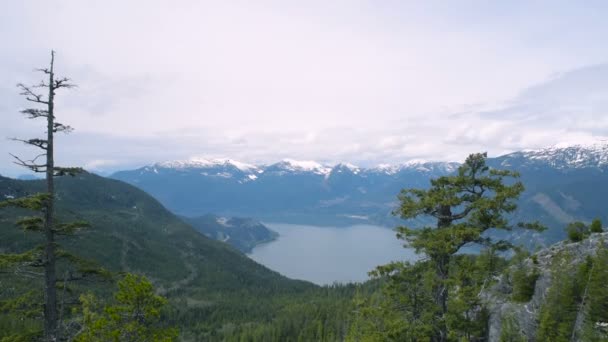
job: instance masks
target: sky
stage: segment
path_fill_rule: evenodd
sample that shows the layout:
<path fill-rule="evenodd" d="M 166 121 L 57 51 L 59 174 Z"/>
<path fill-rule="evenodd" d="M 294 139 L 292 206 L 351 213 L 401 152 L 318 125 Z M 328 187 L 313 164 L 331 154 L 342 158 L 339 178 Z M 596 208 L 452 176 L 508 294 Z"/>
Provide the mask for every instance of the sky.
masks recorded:
<path fill-rule="evenodd" d="M 332 163 L 348 162 L 362 166 L 418 160 L 461 161 L 471 152 L 487 151 L 491 155 L 568 143 L 587 143 L 608 138 L 608 20 L 607 1 L 339 1 L 231 1 L 161 0 L 133 1 L 23 0 L 0 3 L 0 174 L 14 176 L 27 172 L 13 164 L 9 152 L 27 158 L 37 152 L 8 138 L 30 138 L 44 134 L 44 122 L 25 119 L 18 111 L 30 105 L 19 94 L 16 83 L 37 83 L 41 77 L 33 69 L 48 66 L 51 49 L 55 49 L 57 74 L 71 78 L 79 87 L 58 93 L 56 108 L 58 120 L 75 128 L 71 134 L 57 137 L 57 160 L 65 166 L 79 165 L 100 173 L 128 169 L 161 161 L 199 157 L 224 157 L 262 165 L 286 158 Z"/>

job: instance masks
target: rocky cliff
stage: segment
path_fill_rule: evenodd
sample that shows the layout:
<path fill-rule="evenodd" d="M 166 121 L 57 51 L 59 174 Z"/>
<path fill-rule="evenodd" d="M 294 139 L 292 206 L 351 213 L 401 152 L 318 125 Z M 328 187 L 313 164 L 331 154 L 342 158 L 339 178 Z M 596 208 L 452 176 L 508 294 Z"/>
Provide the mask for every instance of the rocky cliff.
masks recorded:
<path fill-rule="evenodd" d="M 541 308 L 545 302 L 549 291 L 554 284 L 558 273 L 569 272 L 586 262 L 588 256 L 594 257 L 600 248 L 608 248 L 608 232 L 593 234 L 579 242 L 564 241 L 537 252 L 520 263 L 511 267 L 507 272 L 498 278 L 496 283 L 482 294 L 487 303 L 490 315 L 489 322 L 489 341 L 501 341 L 502 330 L 507 326 L 517 330 L 519 335 L 526 341 L 537 341 L 537 334 L 539 326 Z M 533 293 L 527 302 L 514 302 L 514 284 L 512 274 L 517 270 L 523 268 L 529 273 L 534 273 Z M 573 330 L 579 329 L 582 320 L 579 313 Z M 608 267 L 608 265 L 599 265 L 599 267 Z"/>

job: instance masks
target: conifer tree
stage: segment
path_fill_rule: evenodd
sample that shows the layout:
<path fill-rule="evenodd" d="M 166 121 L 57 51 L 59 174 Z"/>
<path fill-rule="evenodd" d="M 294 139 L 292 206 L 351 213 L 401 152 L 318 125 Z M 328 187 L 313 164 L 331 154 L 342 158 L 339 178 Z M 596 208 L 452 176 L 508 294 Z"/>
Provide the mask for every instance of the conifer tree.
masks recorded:
<path fill-rule="evenodd" d="M 80 333 L 75 340 L 84 342 L 107 341 L 136 342 L 140 341 L 161 342 L 171 342 L 176 340 L 178 335 L 177 329 L 165 326 L 161 319 L 161 310 L 167 303 L 167 299 L 155 294 L 153 285 L 145 277 L 127 273 L 124 278 L 118 282 L 119 291 L 115 295 L 115 304 L 102 307 L 96 298 L 91 294 L 80 296 L 83 304 L 83 326 Z"/>
<path fill-rule="evenodd" d="M 517 181 L 518 173 L 512 171 L 492 169 L 486 165 L 487 153 L 471 154 L 454 175 L 440 177 L 432 180 L 430 189 L 405 189 L 399 194 L 400 206 L 396 213 L 406 219 L 429 216 L 436 220 L 436 225 L 415 229 L 404 227 L 398 227 L 398 237 L 407 241 L 409 245 L 426 256 L 435 274 L 432 291 L 433 295 L 432 324 L 434 331 L 430 337 L 432 341 L 442 342 L 448 340 L 448 305 L 450 301 L 450 294 L 454 292 L 450 285 L 451 268 L 454 263 L 456 254 L 463 246 L 474 243 L 498 250 L 504 250 L 512 246 L 504 240 L 494 241 L 483 234 L 491 228 L 507 230 L 512 229 L 505 215 L 511 213 L 517 208 L 515 202 L 524 189 L 523 183 Z M 521 227 L 531 229 L 543 229 L 539 224 L 520 224 Z"/>
<path fill-rule="evenodd" d="M 595 218 L 592 222 L 590 226 L 590 232 L 593 233 L 602 233 L 603 231 L 602 223 L 600 219 L 599 218 Z"/>
<path fill-rule="evenodd" d="M 28 119 L 42 119 L 46 121 L 46 133 L 44 138 L 14 139 L 39 149 L 41 153 L 31 160 L 26 160 L 14 155 L 15 163 L 37 173 L 45 174 L 46 191 L 26 197 L 7 200 L 0 203 L 0 207 L 16 207 L 38 212 L 38 215 L 22 218 L 16 224 L 26 231 L 39 233 L 43 235 L 43 244 L 37 248 L 21 254 L 0 254 L 0 266 L 17 265 L 19 271 L 31 275 L 35 275 L 39 273 L 25 269 L 42 268 L 44 301 L 42 306 L 44 321 L 44 341 L 56 341 L 59 337 L 58 327 L 60 316 L 58 308 L 57 287 L 57 260 L 59 256 L 74 260 L 72 255 L 59 249 L 56 240 L 56 236 L 69 234 L 88 225 L 83 222 L 59 223 L 55 217 L 55 190 L 54 179 L 59 176 L 72 175 L 81 172 L 81 168 L 55 166 L 55 145 L 54 141 L 55 133 L 69 133 L 72 128 L 57 121 L 55 110 L 55 98 L 57 90 L 75 87 L 68 78 L 55 76 L 55 52 L 51 51 L 50 67 L 36 70 L 44 74 L 46 78 L 36 85 L 30 86 L 18 84 L 21 93 L 29 103 L 33 103 L 36 107 L 27 108 L 21 111 Z M 66 287 L 65 280 L 62 286 Z"/>

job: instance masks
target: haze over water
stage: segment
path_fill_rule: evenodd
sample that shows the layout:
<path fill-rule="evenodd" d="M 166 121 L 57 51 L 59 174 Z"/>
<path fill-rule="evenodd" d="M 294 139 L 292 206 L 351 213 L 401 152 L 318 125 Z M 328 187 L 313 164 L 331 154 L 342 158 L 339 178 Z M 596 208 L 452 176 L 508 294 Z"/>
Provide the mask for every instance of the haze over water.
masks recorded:
<path fill-rule="evenodd" d="M 323 227 L 275 223 L 266 223 L 268 227 L 280 234 L 279 238 L 272 242 L 258 246 L 249 255 L 252 259 L 290 278 L 306 280 L 322 285 L 335 283 L 360 282 L 368 279 L 367 273 L 379 265 L 398 260 L 415 260 L 417 256 L 412 249 L 406 249 L 402 247 L 402 241 L 397 239 L 393 230 L 382 227 L 370 225 L 357 225 L 345 228 Z"/>

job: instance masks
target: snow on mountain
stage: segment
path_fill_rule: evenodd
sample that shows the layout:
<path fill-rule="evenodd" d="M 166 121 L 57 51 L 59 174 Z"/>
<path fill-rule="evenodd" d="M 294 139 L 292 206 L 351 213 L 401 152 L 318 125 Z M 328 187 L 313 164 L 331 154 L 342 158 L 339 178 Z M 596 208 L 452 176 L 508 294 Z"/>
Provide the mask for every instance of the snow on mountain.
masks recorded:
<path fill-rule="evenodd" d="M 341 172 L 346 171 L 350 172 L 354 174 L 358 174 L 361 170 L 362 169 L 357 166 L 349 163 L 339 163 L 332 168 L 332 172 L 336 172 L 340 173 Z"/>
<path fill-rule="evenodd" d="M 402 164 L 398 164 L 394 165 L 390 164 L 380 164 L 373 168 L 368 170 L 372 172 L 383 173 L 389 175 L 394 175 L 400 172 L 407 171 L 416 171 L 425 173 L 432 172 L 450 173 L 456 170 L 461 164 L 454 162 L 430 162 L 419 160 L 412 160 Z"/>
<path fill-rule="evenodd" d="M 362 173 L 380 173 L 392 175 L 405 170 L 414 170 L 422 172 L 453 172 L 459 165 L 458 163 L 440 162 L 429 162 L 418 160 L 414 160 L 401 164 L 394 165 L 390 164 L 381 164 L 373 168 L 364 168 L 348 163 L 341 163 L 333 165 L 328 165 L 309 160 L 302 161 L 291 159 L 286 159 L 274 164 L 258 166 L 237 161 L 232 159 L 222 158 L 192 158 L 187 160 L 182 160 L 162 162 L 144 168 L 143 172 L 151 172 L 158 173 L 160 168 L 181 170 L 196 169 L 222 169 L 222 171 L 216 172 L 210 172 L 204 171 L 200 173 L 205 176 L 220 176 L 226 178 L 230 177 L 230 169 L 236 169 L 246 174 L 244 181 L 254 181 L 260 177 L 264 172 L 269 171 L 276 174 L 297 173 L 311 173 L 328 177 L 332 173 L 350 172 L 356 175 Z"/>
<path fill-rule="evenodd" d="M 321 175 L 326 175 L 331 171 L 331 167 L 326 166 L 314 161 L 299 161 L 291 159 L 285 159 L 280 162 L 275 164 L 270 165 L 267 169 L 277 169 L 285 171 L 298 172 L 310 172 Z"/>
<path fill-rule="evenodd" d="M 510 166 L 517 160 L 522 160 L 525 165 L 542 163 L 558 169 L 577 168 L 591 168 L 596 167 L 600 168 L 608 166 L 608 142 L 604 141 L 601 141 L 588 144 L 575 144 L 571 145 L 565 144 L 558 144 L 552 147 L 535 150 L 528 150 L 516 152 L 501 157 L 503 166 Z"/>
<path fill-rule="evenodd" d="M 241 171 L 246 172 L 254 172 L 258 170 L 257 166 L 245 163 L 240 162 L 232 159 L 220 158 L 213 158 L 209 159 L 205 158 L 194 157 L 187 160 L 182 160 L 163 162 L 155 164 L 156 167 L 179 169 L 193 168 L 202 169 L 221 167 L 231 166 Z"/>

